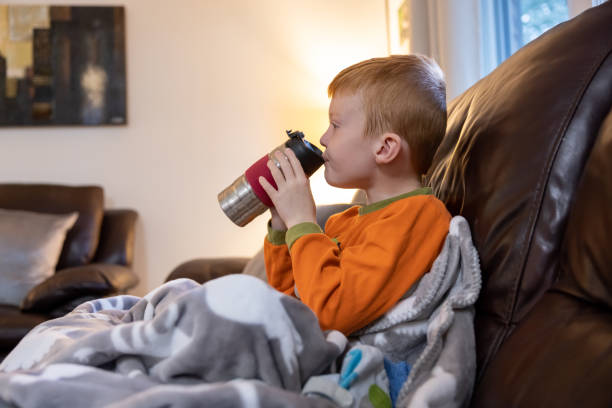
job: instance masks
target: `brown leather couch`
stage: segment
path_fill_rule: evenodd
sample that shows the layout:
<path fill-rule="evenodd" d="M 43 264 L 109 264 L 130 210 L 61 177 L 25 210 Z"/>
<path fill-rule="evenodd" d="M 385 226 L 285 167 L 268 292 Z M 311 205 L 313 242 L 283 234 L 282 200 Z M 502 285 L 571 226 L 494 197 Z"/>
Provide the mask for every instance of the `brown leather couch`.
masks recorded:
<path fill-rule="evenodd" d="M 0 208 L 56 214 L 63 214 L 77 211 L 79 215 L 75 225 L 68 231 L 54 275 L 31 290 L 22 303 L 21 308 L 9 305 L 0 305 L 0 359 L 11 350 L 28 331 L 36 325 L 48 319 L 62 315 L 83 301 L 121 293 L 137 284 L 138 279 L 131 268 L 133 257 L 134 231 L 137 213 L 129 209 L 104 210 L 103 188 L 96 186 L 70 186 L 35 184 L 0 184 Z"/>
<path fill-rule="evenodd" d="M 476 407 L 612 407 L 612 302 L 612 2 L 608 1 L 553 29 L 526 46 L 450 104 L 447 133 L 434 161 L 434 166 L 454 151 L 451 169 L 463 168 L 465 172 L 465 194 L 455 197 L 447 203 L 452 213 L 463 215 L 470 223 L 475 244 L 480 252 L 483 282 L 475 319 L 478 373 L 471 406 Z M 205 271 L 206 259 L 186 263 L 194 277 L 197 265 Z M 222 263 L 217 259 L 210 269 L 217 275 L 222 273 Z M 172 275 L 180 277 L 182 265 Z M 238 272 L 235 264 L 229 271 Z"/>

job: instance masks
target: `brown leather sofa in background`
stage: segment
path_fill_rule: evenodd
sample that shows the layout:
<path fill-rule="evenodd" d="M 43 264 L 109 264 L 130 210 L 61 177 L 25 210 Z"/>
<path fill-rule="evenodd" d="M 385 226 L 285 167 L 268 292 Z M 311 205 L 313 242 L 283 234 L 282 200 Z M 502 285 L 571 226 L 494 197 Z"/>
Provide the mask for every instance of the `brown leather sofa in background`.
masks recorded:
<path fill-rule="evenodd" d="M 84 301 L 125 292 L 137 284 L 138 279 L 131 268 L 133 257 L 134 231 L 137 213 L 129 209 L 104 210 L 103 188 L 96 186 L 71 186 L 36 184 L 0 184 L 0 208 L 56 214 L 64 214 L 77 211 L 79 215 L 75 225 L 68 231 L 54 275 L 31 290 L 23 301 L 21 308 L 8 305 L 0 305 L 0 359 L 11 350 L 28 331 L 41 322 L 62 315 Z"/>
<path fill-rule="evenodd" d="M 523 48 L 450 104 L 447 133 L 434 161 L 434 166 L 453 151 L 462 159 L 451 165 L 465 167 L 465 194 L 448 202 L 451 212 L 464 216 L 471 226 L 474 242 L 480 253 L 483 281 L 475 321 L 478 375 L 471 406 L 479 407 L 612 407 L 612 230 L 612 2 L 608 1 L 553 29 Z M 211 276 L 223 275 L 223 263 L 217 260 L 207 265 Z M 197 276 L 196 267 L 205 270 L 206 259 L 187 262 L 192 276 Z M 239 272 L 239 265 L 234 264 L 227 272 Z M 180 265 L 171 276 L 182 276 Z"/>

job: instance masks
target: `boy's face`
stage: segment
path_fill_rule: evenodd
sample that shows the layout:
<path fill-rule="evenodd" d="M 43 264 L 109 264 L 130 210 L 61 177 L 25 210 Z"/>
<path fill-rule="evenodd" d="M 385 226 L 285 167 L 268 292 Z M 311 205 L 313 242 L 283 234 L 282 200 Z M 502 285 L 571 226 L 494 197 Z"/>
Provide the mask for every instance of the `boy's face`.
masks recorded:
<path fill-rule="evenodd" d="M 325 179 L 332 186 L 343 188 L 354 188 L 367 189 L 375 167 L 375 159 L 372 141 L 364 135 L 366 119 L 360 94 L 340 92 L 334 95 L 330 103 L 329 112 L 330 125 L 319 141 L 326 149 L 323 155 L 325 160 Z"/>

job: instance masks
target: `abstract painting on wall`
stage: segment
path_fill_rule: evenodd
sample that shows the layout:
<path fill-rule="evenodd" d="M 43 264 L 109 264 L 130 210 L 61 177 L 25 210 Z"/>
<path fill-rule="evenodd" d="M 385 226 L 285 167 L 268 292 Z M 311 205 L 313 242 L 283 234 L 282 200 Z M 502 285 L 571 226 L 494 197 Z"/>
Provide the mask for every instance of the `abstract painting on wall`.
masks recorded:
<path fill-rule="evenodd" d="M 42 6 L 0 5 L 0 126 L 65 125 L 122 125 L 127 123 L 126 100 L 125 43 L 125 14 L 122 7 Z"/>

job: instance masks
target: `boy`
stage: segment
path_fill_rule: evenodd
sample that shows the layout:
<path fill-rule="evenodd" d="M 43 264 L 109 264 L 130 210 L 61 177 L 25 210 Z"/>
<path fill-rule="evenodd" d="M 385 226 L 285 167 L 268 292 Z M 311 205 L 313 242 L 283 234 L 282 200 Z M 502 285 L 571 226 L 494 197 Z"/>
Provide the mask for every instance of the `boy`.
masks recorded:
<path fill-rule="evenodd" d="M 267 163 L 277 185 L 276 189 L 262 177 L 260 183 L 274 204 L 267 238 L 264 244 L 265 261 L 269 284 L 288 295 L 296 295 L 315 313 L 323 330 L 334 329 L 348 335 L 373 322 L 394 306 L 431 267 L 441 248 L 447 234 L 451 217 L 443 203 L 431 195 L 431 189 L 422 187 L 421 181 L 445 132 L 446 122 L 445 85 L 441 70 L 434 61 L 424 56 L 405 55 L 367 60 L 349 67 L 340 72 L 329 85 L 328 92 L 331 99 L 329 110 L 330 126 L 319 141 L 326 149 L 324 153 L 326 182 L 336 187 L 363 189 L 367 197 L 367 206 L 356 206 L 329 218 L 324 233 L 316 223 L 316 209 L 307 178 L 293 152 L 287 148 L 284 156 L 278 151 L 279 169 L 271 161 Z"/>

